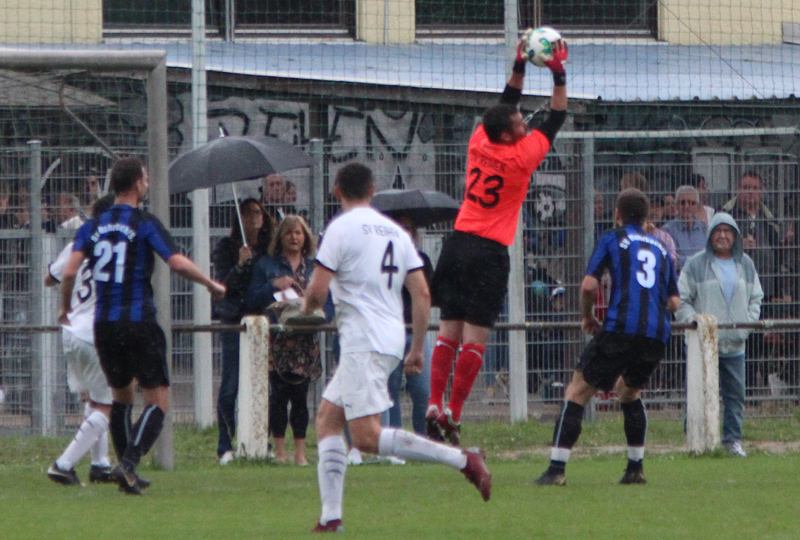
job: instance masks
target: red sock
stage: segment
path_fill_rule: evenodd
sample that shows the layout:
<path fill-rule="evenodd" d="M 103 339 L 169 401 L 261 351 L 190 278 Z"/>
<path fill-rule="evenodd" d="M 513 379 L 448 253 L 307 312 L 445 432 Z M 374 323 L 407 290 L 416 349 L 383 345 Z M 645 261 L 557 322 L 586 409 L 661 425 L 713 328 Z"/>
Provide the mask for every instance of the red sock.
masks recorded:
<path fill-rule="evenodd" d="M 475 344 L 464 344 L 457 360 L 454 378 L 450 399 L 448 407 L 452 412 L 453 421 L 457 423 L 460 422 L 460 417 L 464 403 L 469 395 L 473 385 L 482 365 L 485 347 Z"/>
<path fill-rule="evenodd" d="M 458 343 L 441 336 L 437 336 L 436 344 L 432 354 L 431 363 L 431 377 L 430 384 L 431 388 L 429 406 L 434 405 L 438 407 L 439 411 L 443 411 L 443 399 L 447 384 L 451 373 L 458 348 Z"/>

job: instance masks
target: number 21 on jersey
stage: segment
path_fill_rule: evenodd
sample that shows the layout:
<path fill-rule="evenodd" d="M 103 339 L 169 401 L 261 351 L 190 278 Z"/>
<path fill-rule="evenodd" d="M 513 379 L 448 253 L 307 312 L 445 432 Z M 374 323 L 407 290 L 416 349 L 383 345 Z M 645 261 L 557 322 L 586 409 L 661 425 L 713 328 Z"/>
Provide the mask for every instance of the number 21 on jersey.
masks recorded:
<path fill-rule="evenodd" d="M 125 265 L 127 246 L 127 242 L 112 243 L 107 240 L 102 240 L 95 245 L 93 254 L 97 259 L 94 267 L 93 278 L 99 282 L 108 282 L 111 278 L 113 269 L 113 282 L 119 284 L 123 282 L 124 278 Z"/>

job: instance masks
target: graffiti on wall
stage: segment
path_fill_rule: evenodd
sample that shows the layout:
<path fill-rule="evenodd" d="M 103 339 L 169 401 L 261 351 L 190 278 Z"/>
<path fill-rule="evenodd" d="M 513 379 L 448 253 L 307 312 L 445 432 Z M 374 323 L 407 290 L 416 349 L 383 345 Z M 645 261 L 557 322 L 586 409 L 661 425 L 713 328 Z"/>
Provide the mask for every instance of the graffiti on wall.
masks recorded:
<path fill-rule="evenodd" d="M 370 166 L 375 173 L 377 190 L 393 188 L 416 188 L 433 189 L 435 169 L 433 121 L 431 115 L 417 112 L 373 110 L 363 111 L 352 108 L 330 106 L 328 113 L 328 128 L 324 138 L 330 150 L 327 171 L 331 179 L 343 165 L 356 161 Z M 209 102 L 208 109 L 209 141 L 218 137 L 221 131 L 229 135 L 272 136 L 294 145 L 305 145 L 310 141 L 309 103 L 231 97 L 223 100 Z M 191 144 L 192 120 L 190 114 L 172 114 L 174 121 L 170 126 L 171 140 L 181 145 L 181 151 L 189 150 Z M 284 175 L 297 185 L 297 206 L 302 207 L 308 206 L 309 186 L 309 170 L 291 172 Z M 190 111 L 191 94 L 181 94 L 175 104 L 183 111 Z M 258 181 L 242 187 L 248 195 L 253 195 L 258 186 Z M 218 201 L 229 197 L 226 191 L 218 194 Z"/>

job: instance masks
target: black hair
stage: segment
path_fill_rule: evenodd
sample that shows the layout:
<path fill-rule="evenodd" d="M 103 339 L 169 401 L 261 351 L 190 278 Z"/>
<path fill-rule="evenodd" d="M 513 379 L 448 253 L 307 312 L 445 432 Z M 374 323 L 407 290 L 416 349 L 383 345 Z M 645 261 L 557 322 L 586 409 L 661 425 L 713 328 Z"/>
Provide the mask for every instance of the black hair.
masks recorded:
<path fill-rule="evenodd" d="M 616 207 L 619 211 L 624 224 L 643 224 L 649 215 L 649 201 L 647 196 L 640 190 L 633 188 L 629 188 L 621 192 L 617 198 Z"/>
<path fill-rule="evenodd" d="M 101 215 L 107 211 L 113 206 L 115 198 L 113 194 L 107 194 L 93 203 L 92 208 L 91 217 L 94 219 L 98 219 Z"/>
<path fill-rule="evenodd" d="M 127 157 L 119 160 L 115 163 L 111 171 L 110 185 L 114 194 L 126 193 L 132 189 L 137 181 L 144 176 L 144 165 L 142 161 L 135 157 Z"/>
<path fill-rule="evenodd" d="M 254 198 L 245 198 L 239 205 L 239 213 L 245 213 L 248 206 L 253 205 L 257 206 L 263 218 L 263 223 L 261 228 L 258 233 L 258 244 L 262 249 L 266 250 L 270 243 L 274 232 L 275 224 L 272 218 L 267 212 L 263 204 L 258 200 Z M 232 221 L 230 236 L 235 246 L 239 249 L 243 244 L 242 240 L 243 234 L 235 207 L 233 210 Z"/>
<path fill-rule="evenodd" d="M 488 108 L 484 113 L 482 119 L 483 126 L 489 140 L 494 143 L 500 143 L 502 134 L 511 130 L 512 124 L 511 116 L 519 112 L 516 106 L 508 104 L 502 103 Z"/>
<path fill-rule="evenodd" d="M 369 187 L 373 185 L 373 172 L 367 167 L 358 163 L 350 163 L 338 171 L 335 180 L 335 185 L 339 187 L 344 197 L 349 200 L 364 200 L 368 195 Z"/>

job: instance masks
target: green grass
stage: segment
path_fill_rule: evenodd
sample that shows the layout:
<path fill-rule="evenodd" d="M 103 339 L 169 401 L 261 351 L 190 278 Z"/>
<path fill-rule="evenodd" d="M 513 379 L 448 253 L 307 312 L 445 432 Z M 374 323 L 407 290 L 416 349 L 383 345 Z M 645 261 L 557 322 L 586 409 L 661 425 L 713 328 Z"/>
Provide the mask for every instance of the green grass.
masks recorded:
<path fill-rule="evenodd" d="M 546 446 L 553 426 L 534 422 L 514 426 L 495 422 L 465 427 L 465 444 L 487 447 L 494 484 L 492 500 L 485 504 L 459 473 L 443 466 L 411 464 L 405 466 L 369 465 L 348 468 L 344 512 L 347 538 L 357 539 L 614 539 L 759 539 L 795 539 L 800 537 L 797 499 L 800 495 L 800 454 L 776 454 L 754 449 L 756 442 L 800 440 L 800 421 L 796 418 L 746 423 L 750 453 L 747 459 L 730 458 L 719 452 L 694 458 L 675 450 L 683 443 L 680 421 L 652 421 L 648 442 L 663 449 L 646 457 L 648 486 L 618 486 L 625 461 L 624 452 L 600 452 L 598 448 L 624 444 L 620 419 L 586 423 L 575 457 L 568 466 L 568 487 L 535 487 L 529 483 L 547 467 Z M 140 471 L 154 482 L 144 497 L 125 497 L 112 486 L 91 485 L 81 488 L 66 488 L 47 481 L 44 472 L 69 438 L 0 437 L 0 537 L 11 540 L 144 539 L 305 539 L 319 512 L 316 468 L 237 461 L 223 468 L 215 463 L 216 431 L 180 428 L 175 430 L 176 470 L 168 473 L 145 464 Z M 87 478 L 88 464 L 84 461 L 77 469 L 83 479 Z M 315 462 L 312 446 L 308 456 Z"/>

